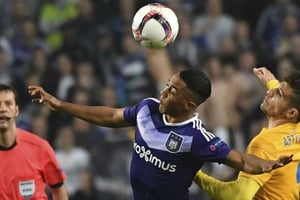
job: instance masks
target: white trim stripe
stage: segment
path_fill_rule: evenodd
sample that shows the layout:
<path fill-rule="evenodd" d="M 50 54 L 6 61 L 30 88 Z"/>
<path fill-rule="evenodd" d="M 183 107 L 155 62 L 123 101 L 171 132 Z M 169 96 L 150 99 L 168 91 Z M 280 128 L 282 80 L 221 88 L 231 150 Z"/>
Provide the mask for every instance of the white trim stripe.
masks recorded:
<path fill-rule="evenodd" d="M 167 140 L 169 136 L 169 134 L 159 132 L 156 128 L 152 120 L 150 115 L 150 111 L 148 106 L 144 106 L 139 112 L 137 118 L 137 127 L 139 130 L 141 136 L 146 143 L 151 148 L 164 151 L 168 151 L 168 150 L 165 146 Z M 184 138 L 183 139 L 182 145 L 179 151 L 177 152 L 190 152 L 193 138 L 192 136 L 179 135 Z"/>
<path fill-rule="evenodd" d="M 199 127 L 200 131 L 205 138 L 207 142 L 208 140 L 208 142 L 217 136 L 214 135 L 214 134 L 206 130 L 202 125 L 202 121 L 200 120 L 198 120 L 199 122 L 200 123 L 198 129 Z"/>

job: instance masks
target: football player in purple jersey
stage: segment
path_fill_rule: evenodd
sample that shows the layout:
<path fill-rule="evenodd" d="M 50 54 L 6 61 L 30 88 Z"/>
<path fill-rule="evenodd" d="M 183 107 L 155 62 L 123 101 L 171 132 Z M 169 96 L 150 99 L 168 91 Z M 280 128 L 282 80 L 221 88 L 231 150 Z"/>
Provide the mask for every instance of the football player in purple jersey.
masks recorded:
<path fill-rule="evenodd" d="M 133 145 L 133 152 L 130 172 L 132 189 L 135 200 L 189 200 L 189 188 L 197 171 L 200 169 L 205 162 L 215 162 L 222 163 L 239 170 L 254 174 L 264 173 L 283 166 L 292 160 L 292 156 L 282 156 L 276 160 L 264 160 L 254 156 L 232 149 L 217 136 L 205 129 L 205 125 L 198 117 L 196 108 L 208 98 L 211 94 L 211 83 L 208 77 L 203 71 L 189 69 L 177 72 L 170 77 L 165 87 L 162 91 L 159 99 L 153 98 L 148 98 L 141 100 L 138 104 L 124 108 L 115 108 L 100 106 L 90 106 L 74 104 L 60 100 L 46 92 L 42 87 L 32 85 L 28 87 L 30 95 L 34 96 L 32 102 L 38 102 L 46 105 L 53 110 L 65 112 L 84 120 L 102 126 L 115 128 L 135 126 L 135 135 Z"/>

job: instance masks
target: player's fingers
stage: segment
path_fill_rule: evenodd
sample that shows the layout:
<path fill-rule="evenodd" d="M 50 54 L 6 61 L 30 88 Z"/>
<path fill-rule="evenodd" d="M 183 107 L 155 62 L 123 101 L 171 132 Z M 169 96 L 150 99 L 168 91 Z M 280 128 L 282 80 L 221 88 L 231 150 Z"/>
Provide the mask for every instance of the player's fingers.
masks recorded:
<path fill-rule="evenodd" d="M 275 169 L 282 167 L 286 164 L 287 164 L 287 163 L 280 161 L 274 161 L 273 163 L 265 167 L 263 171 L 266 172 L 270 172 Z"/>
<path fill-rule="evenodd" d="M 35 98 L 30 101 L 37 103 L 40 101 L 40 98 Z"/>
<path fill-rule="evenodd" d="M 260 74 L 264 74 L 264 70 L 262 69 L 254 68 L 253 70 L 255 74 L 260 75 Z"/>
<path fill-rule="evenodd" d="M 254 74 L 258 76 L 260 74 L 260 70 L 256 68 L 254 68 L 253 71 Z"/>
<path fill-rule="evenodd" d="M 33 90 L 29 90 L 28 93 L 31 95 L 35 95 L 35 92 Z"/>
<path fill-rule="evenodd" d="M 293 160 L 293 153 L 292 155 L 286 156 L 280 156 L 279 161 L 285 164 L 287 164 Z"/>
<path fill-rule="evenodd" d="M 29 91 L 33 91 L 37 89 L 38 87 L 30 85 L 29 84 L 28 89 Z"/>
<path fill-rule="evenodd" d="M 36 89 L 34 87 L 30 86 L 28 86 L 28 91 L 31 95 L 32 94 L 36 93 Z"/>
<path fill-rule="evenodd" d="M 39 103 L 43 103 L 44 102 L 44 98 L 42 96 L 39 100 Z"/>
<path fill-rule="evenodd" d="M 29 88 L 29 92 L 32 96 L 36 95 L 44 93 L 42 92 L 44 91 L 39 88 L 31 88 L 30 90 Z"/>

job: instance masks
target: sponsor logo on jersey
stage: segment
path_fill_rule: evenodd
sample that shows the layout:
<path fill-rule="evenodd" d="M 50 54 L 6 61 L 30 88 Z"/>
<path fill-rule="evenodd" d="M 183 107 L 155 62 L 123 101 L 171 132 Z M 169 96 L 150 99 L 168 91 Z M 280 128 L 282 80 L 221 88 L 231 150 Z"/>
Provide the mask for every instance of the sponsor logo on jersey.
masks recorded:
<path fill-rule="evenodd" d="M 21 181 L 18 183 L 19 187 L 19 191 L 21 195 L 24 199 L 30 199 L 33 195 L 35 191 L 35 181 L 33 180 L 30 180 L 26 181 Z"/>
<path fill-rule="evenodd" d="M 183 137 L 182 137 L 174 132 L 172 131 L 170 132 L 165 145 L 166 145 L 166 147 L 170 152 L 175 153 L 179 151 L 183 141 Z"/>
<path fill-rule="evenodd" d="M 147 162 L 151 163 L 154 166 L 158 168 L 164 170 L 162 171 L 175 172 L 176 170 L 176 165 L 168 163 L 167 162 L 160 159 L 154 155 L 152 153 L 150 149 L 147 149 L 143 146 L 138 145 L 135 141 L 134 145 L 134 149 L 135 151 L 139 156 L 139 157 Z"/>

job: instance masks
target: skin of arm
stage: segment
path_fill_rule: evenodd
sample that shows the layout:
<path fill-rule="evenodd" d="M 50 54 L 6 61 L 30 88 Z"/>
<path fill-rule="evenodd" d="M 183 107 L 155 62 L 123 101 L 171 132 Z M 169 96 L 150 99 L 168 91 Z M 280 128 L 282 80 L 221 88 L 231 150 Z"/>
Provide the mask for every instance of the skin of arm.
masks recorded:
<path fill-rule="evenodd" d="M 144 51 L 146 56 L 145 57 L 148 64 L 149 70 L 151 72 L 152 76 L 155 80 L 155 81 L 158 85 L 158 88 L 163 88 L 168 80 L 172 75 L 174 72 L 173 73 L 173 68 L 169 58 L 168 53 L 165 49 L 153 49 L 145 48 Z"/>
<path fill-rule="evenodd" d="M 244 200 L 252 200 L 256 192 L 259 190 L 260 186 L 257 182 L 249 178 L 241 177 L 234 181 L 224 182 L 214 178 L 206 174 L 200 170 L 199 170 L 195 176 L 195 180 L 196 184 L 212 198 L 218 200 L 235 200 L 235 199 L 239 200 L 243 199 Z"/>
<path fill-rule="evenodd" d="M 292 159 L 293 155 L 287 156 L 280 156 L 277 161 L 267 160 L 261 159 L 256 156 L 240 152 L 236 150 L 231 150 L 224 161 L 223 164 L 227 165 L 235 169 L 246 172 L 252 174 L 259 174 L 267 172 L 269 172 L 275 169 L 283 166 L 287 164 L 292 161 Z"/>
<path fill-rule="evenodd" d="M 36 102 L 45 104 L 52 110 L 65 112 L 88 122 L 102 126 L 114 128 L 127 127 L 131 125 L 125 120 L 123 116 L 124 108 L 115 108 L 100 106 L 90 106 L 75 104 L 67 102 L 62 101 L 51 95 L 45 91 L 42 87 L 36 86 L 28 86 L 29 93 L 34 97 L 31 102 Z"/>
<path fill-rule="evenodd" d="M 266 88 L 271 89 L 272 89 L 278 86 L 279 81 L 276 78 L 266 67 L 261 67 L 257 68 L 254 68 L 253 71 L 254 73 L 260 81 Z"/>
<path fill-rule="evenodd" d="M 100 106 L 87 106 L 70 103 L 62 101 L 58 101 L 60 102 L 55 106 L 58 111 L 62 111 L 70 114 L 86 121 L 101 126 L 109 127 L 114 128 L 126 127 L 130 124 L 124 120 L 123 115 L 124 109 L 122 108 L 119 109 L 115 108 Z"/>
<path fill-rule="evenodd" d="M 67 190 L 65 186 L 66 185 L 63 185 L 58 188 L 51 188 L 52 196 L 53 196 L 53 200 L 69 200 Z"/>

